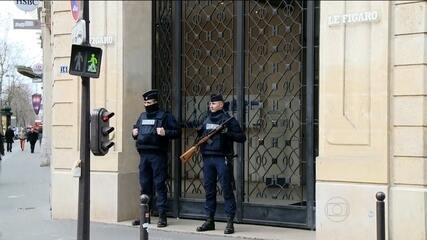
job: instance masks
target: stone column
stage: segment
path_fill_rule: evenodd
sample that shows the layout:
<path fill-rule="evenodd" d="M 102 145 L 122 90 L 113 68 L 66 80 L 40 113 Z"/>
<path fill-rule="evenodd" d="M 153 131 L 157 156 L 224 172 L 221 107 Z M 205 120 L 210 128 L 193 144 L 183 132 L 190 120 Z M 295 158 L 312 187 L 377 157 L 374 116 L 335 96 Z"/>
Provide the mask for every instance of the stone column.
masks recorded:
<path fill-rule="evenodd" d="M 393 56 L 392 67 L 393 76 L 392 87 L 392 106 L 391 110 L 392 126 L 392 134 L 391 191 L 390 222 L 391 228 L 390 233 L 394 240 L 422 240 L 427 238 L 427 104 L 427 1 L 395 1 L 392 6 L 393 14 L 393 39 L 392 52 Z"/>
<path fill-rule="evenodd" d="M 42 158 L 40 166 L 50 166 L 51 150 L 51 142 L 52 136 L 51 131 L 52 117 L 52 113 L 50 110 L 52 106 L 52 53 L 51 30 L 51 23 L 50 19 L 51 11 L 50 2 L 44 2 L 45 8 L 43 9 L 41 21 L 42 34 L 43 62 L 43 103 L 44 107 L 43 114 L 43 132 L 41 148 Z"/>
<path fill-rule="evenodd" d="M 319 155 L 316 161 L 316 240 L 355 240 L 376 238 L 375 210 L 376 202 L 375 195 L 379 190 L 387 194 L 386 205 L 389 200 L 388 188 L 389 180 L 389 112 L 389 52 L 390 32 L 389 21 L 390 1 L 321 1 L 319 76 Z M 364 13 L 360 15 L 352 14 Z"/>

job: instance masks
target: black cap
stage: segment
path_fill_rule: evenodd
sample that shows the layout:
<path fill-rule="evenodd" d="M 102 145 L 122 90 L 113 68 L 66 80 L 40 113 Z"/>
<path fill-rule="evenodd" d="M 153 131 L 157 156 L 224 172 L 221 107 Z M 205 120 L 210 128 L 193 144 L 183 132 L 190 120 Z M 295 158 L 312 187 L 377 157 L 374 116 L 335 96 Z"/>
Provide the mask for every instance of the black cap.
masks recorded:
<path fill-rule="evenodd" d="M 159 92 L 158 90 L 154 89 L 146 92 L 142 95 L 144 100 L 144 101 L 152 99 L 157 100 L 158 100 Z"/>
<path fill-rule="evenodd" d="M 223 98 L 224 97 L 220 94 L 212 94 L 211 97 L 210 101 L 213 102 L 220 101 L 224 101 Z"/>

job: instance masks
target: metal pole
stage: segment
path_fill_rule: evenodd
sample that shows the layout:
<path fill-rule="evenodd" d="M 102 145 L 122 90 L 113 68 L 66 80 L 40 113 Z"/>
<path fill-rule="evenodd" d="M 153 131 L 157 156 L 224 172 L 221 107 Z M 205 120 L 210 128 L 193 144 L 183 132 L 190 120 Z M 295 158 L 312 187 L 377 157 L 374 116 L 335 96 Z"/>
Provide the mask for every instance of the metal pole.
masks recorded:
<path fill-rule="evenodd" d="M 244 50 L 245 44 L 245 18 L 244 13 L 245 1 L 235 1 L 234 4 L 236 14 L 235 31 L 235 50 L 234 59 L 235 63 L 234 70 L 235 91 L 236 99 L 236 118 L 241 125 L 244 133 L 245 131 L 245 83 L 245 54 Z M 236 175 L 236 206 L 237 204 L 236 215 L 237 221 L 241 221 L 243 217 L 243 213 L 244 189 L 245 189 L 244 180 L 245 171 L 244 164 L 244 145 L 240 143 L 237 146 L 237 155 L 238 155 L 236 167 L 237 170 Z"/>
<path fill-rule="evenodd" d="M 79 179 L 79 191 L 78 212 L 77 235 L 77 240 L 89 240 L 90 236 L 90 153 L 89 142 L 90 134 L 90 120 L 89 122 L 90 114 L 90 77 L 82 77 L 81 107 L 81 123 L 80 146 L 81 171 L 81 175 Z M 83 0 L 83 18 L 86 22 L 86 39 L 83 45 L 88 45 L 89 37 L 89 0 Z"/>
<path fill-rule="evenodd" d="M 385 204 L 384 202 L 385 198 L 385 194 L 382 192 L 377 192 L 376 197 L 377 201 L 376 206 L 377 228 L 377 240 L 385 240 Z"/>
<path fill-rule="evenodd" d="M 150 217 L 150 213 L 149 206 L 148 204 L 150 199 L 149 199 L 148 195 L 142 194 L 140 197 L 140 240 L 148 240 L 148 232 L 147 230 L 149 222 Z"/>
<path fill-rule="evenodd" d="M 315 226 L 314 209 L 314 204 L 315 192 L 314 188 L 315 184 L 314 167 L 314 70 L 314 32 L 315 22 L 314 18 L 315 12 L 315 5 L 314 1 L 307 1 L 307 8 L 306 38 L 306 63 L 305 74 L 306 78 L 305 115 L 306 115 L 305 136 L 304 144 L 305 144 L 304 158 L 306 162 L 306 171 L 307 210 L 307 224 L 313 231 Z"/>
<path fill-rule="evenodd" d="M 175 102 L 174 113 L 177 119 L 180 124 L 183 122 L 182 117 L 182 82 L 182 28 L 181 19 L 182 21 L 182 1 L 174 1 L 172 6 L 173 10 L 173 21 L 174 25 L 173 38 L 173 57 L 172 61 L 173 65 L 173 77 L 172 75 L 174 89 L 173 96 Z M 180 160 L 174 160 L 174 164 L 176 164 L 174 168 L 175 181 L 174 182 L 174 202 L 175 216 L 179 219 L 180 211 L 179 202 L 181 195 L 182 167 L 183 167 Z M 181 147 L 182 141 L 180 137 L 174 141 L 174 148 L 175 154 L 172 156 L 181 156 Z"/>

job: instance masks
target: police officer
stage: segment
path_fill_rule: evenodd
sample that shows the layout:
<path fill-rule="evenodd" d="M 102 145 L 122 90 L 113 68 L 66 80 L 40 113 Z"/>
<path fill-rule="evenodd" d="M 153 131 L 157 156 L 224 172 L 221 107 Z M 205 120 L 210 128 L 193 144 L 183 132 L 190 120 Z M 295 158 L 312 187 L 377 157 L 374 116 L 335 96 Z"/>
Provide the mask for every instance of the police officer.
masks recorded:
<path fill-rule="evenodd" d="M 227 216 L 227 224 L 223 234 L 230 234 L 234 233 L 234 228 L 233 224 L 236 208 L 236 203 L 232 185 L 234 180 L 232 166 L 232 159 L 234 154 L 233 147 L 233 141 L 243 143 L 246 139 L 245 135 L 236 119 L 232 118 L 226 125 L 226 128 L 219 134 L 213 136 L 209 142 L 201 146 L 200 150 L 202 154 L 203 160 L 204 187 L 206 194 L 205 211 L 207 215 L 207 219 L 201 226 L 197 227 L 196 231 L 207 231 L 215 229 L 214 217 L 216 210 L 216 195 L 217 177 L 219 179 L 223 193 L 224 201 L 224 209 Z M 213 94 L 211 97 L 209 105 L 209 112 L 205 120 L 198 130 L 198 134 L 204 136 L 231 117 L 224 111 L 224 101 L 222 95 Z"/>
<path fill-rule="evenodd" d="M 143 94 L 145 110 L 139 117 L 132 131 L 132 135 L 136 142 L 136 147 L 140 155 L 139 174 L 139 179 L 141 190 L 141 194 L 147 194 L 152 200 L 153 192 L 153 181 L 157 198 L 156 206 L 159 212 L 159 216 L 158 227 L 167 227 L 167 221 L 166 215 L 167 207 L 167 190 L 166 186 L 167 170 L 167 153 L 169 141 L 180 136 L 180 131 L 177 122 L 171 113 L 161 110 L 158 102 L 159 92 L 156 90 L 151 90 Z M 139 224 L 139 221 L 133 224 Z"/>

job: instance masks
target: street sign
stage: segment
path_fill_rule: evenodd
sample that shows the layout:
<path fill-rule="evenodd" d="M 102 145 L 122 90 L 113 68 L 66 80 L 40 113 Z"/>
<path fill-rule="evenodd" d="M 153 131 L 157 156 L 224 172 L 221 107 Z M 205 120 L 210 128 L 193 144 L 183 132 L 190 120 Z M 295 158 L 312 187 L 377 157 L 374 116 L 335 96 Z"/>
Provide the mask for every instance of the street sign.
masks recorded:
<path fill-rule="evenodd" d="M 75 25 L 73 26 L 71 35 L 72 43 L 72 44 L 76 44 L 79 45 L 86 41 L 86 21 L 82 19 L 79 19 Z"/>
<path fill-rule="evenodd" d="M 39 6 L 39 2 L 41 1 L 35 0 L 16 0 L 15 3 L 15 4 L 19 9 L 24 11 L 27 12 L 35 10 Z"/>
<path fill-rule="evenodd" d="M 13 25 L 14 29 L 40 29 L 40 27 L 41 25 L 39 20 L 35 19 L 13 19 Z"/>
<path fill-rule="evenodd" d="M 37 93 L 32 95 L 32 103 L 35 114 L 38 115 L 40 109 L 42 97 L 41 94 L 40 94 Z"/>
<path fill-rule="evenodd" d="M 43 74 L 43 65 L 40 63 L 36 63 L 32 65 L 32 69 L 34 73 L 39 75 L 42 74 Z"/>
<path fill-rule="evenodd" d="M 102 49 L 100 48 L 88 46 L 81 45 L 77 45 L 73 44 L 71 51 L 69 74 L 72 75 L 86 77 L 95 78 L 99 78 L 101 61 L 102 57 Z"/>
<path fill-rule="evenodd" d="M 68 72 L 68 65 L 60 65 L 59 68 L 59 73 L 62 74 L 68 74 L 69 70 Z"/>
<path fill-rule="evenodd" d="M 74 20 L 77 21 L 82 17 L 81 1 L 77 0 L 72 0 L 70 1 L 71 5 L 71 9 L 72 15 Z"/>

